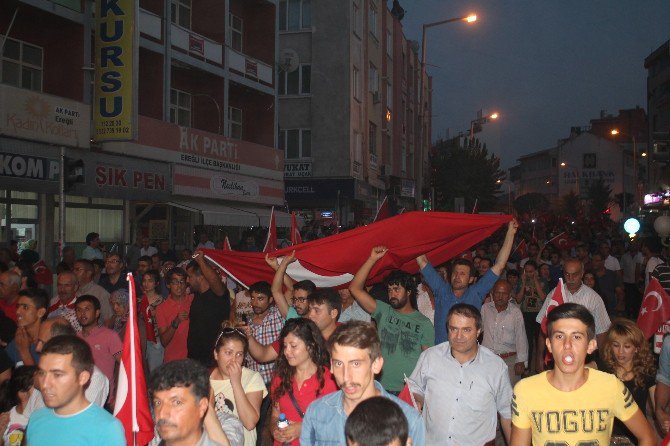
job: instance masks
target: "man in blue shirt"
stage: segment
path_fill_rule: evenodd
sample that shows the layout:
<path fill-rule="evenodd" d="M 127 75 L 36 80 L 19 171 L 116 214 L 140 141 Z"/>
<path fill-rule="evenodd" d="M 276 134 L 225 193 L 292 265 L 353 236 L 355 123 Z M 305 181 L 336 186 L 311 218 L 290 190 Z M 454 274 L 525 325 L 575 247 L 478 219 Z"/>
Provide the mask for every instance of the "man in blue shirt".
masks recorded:
<path fill-rule="evenodd" d="M 345 429 L 346 419 L 360 402 L 376 396 L 382 396 L 398 404 L 407 419 L 412 446 L 423 446 L 425 442 L 425 432 L 424 423 L 419 412 L 398 398 L 386 392 L 380 384 L 374 380 L 374 376 L 380 372 L 384 361 L 381 355 L 381 343 L 373 324 L 360 321 L 351 321 L 338 327 L 328 340 L 328 344 L 331 357 L 331 371 L 341 390 L 321 397 L 309 405 L 303 420 L 301 431 L 300 444 L 313 446 L 326 445 L 337 445 L 346 446 Z"/>
<path fill-rule="evenodd" d="M 428 261 L 426 255 L 417 256 L 417 262 L 426 282 L 433 292 L 435 300 L 435 314 L 434 318 L 435 334 L 435 346 L 447 340 L 447 333 L 446 329 L 447 315 L 451 307 L 458 302 L 472 305 L 480 309 L 484 299 L 495 283 L 504 269 L 511 252 L 514 239 L 518 226 L 517 220 L 511 220 L 509 224 L 503 245 L 497 255 L 495 264 L 474 284 L 476 271 L 471 261 L 464 259 L 458 259 L 453 262 L 450 283 L 443 280 Z"/>

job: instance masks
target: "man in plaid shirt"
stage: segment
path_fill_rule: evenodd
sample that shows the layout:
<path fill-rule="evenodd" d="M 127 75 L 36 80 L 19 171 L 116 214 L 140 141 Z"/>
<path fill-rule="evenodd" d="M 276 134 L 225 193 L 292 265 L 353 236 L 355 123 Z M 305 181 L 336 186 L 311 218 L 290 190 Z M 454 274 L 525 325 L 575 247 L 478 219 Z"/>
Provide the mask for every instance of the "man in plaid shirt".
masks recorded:
<path fill-rule="evenodd" d="M 285 322 L 273 300 L 270 284 L 266 282 L 256 282 L 249 289 L 251 300 L 251 304 L 254 314 L 252 318 L 249 322 L 249 331 L 252 337 L 262 345 L 269 345 L 277 340 Z M 246 366 L 251 369 L 260 373 L 266 385 L 269 386 L 275 369 L 275 362 L 261 363 L 256 362 L 247 352 L 246 359 Z"/>

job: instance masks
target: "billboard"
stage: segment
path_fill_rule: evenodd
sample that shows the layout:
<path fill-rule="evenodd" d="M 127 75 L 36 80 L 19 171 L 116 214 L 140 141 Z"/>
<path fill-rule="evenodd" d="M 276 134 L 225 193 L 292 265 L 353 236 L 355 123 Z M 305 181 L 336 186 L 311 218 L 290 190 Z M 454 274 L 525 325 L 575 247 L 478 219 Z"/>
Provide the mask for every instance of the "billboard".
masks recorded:
<path fill-rule="evenodd" d="M 135 140 L 137 133 L 137 86 L 138 2 L 134 0 L 98 0 L 96 4 L 95 43 L 95 89 L 93 109 L 94 132 L 92 137 L 97 141 L 124 140 Z"/>

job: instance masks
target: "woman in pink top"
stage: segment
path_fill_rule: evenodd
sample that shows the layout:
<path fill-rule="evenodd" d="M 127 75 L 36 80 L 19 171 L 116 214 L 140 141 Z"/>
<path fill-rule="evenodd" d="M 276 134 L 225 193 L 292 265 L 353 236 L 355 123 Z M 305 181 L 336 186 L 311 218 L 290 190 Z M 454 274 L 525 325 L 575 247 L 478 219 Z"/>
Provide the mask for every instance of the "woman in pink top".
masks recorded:
<path fill-rule="evenodd" d="M 320 331 L 314 322 L 308 319 L 296 318 L 287 321 L 281 332 L 279 340 L 280 348 L 275 375 L 271 383 L 272 411 L 272 434 L 275 440 L 274 445 L 290 444 L 292 446 L 299 446 L 299 441 L 304 413 L 311 402 L 322 396 L 337 390 L 336 384 L 327 366 L 329 362 L 329 355 Z M 283 429 L 277 428 L 277 421 L 280 413 L 285 414 L 290 426 Z"/>

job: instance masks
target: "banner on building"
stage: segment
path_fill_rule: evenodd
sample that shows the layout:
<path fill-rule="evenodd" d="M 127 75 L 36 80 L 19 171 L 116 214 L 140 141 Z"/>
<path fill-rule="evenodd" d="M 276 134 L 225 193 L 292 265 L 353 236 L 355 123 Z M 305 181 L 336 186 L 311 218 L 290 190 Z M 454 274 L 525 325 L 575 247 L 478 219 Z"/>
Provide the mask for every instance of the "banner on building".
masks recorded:
<path fill-rule="evenodd" d="M 94 130 L 95 141 L 128 140 L 137 139 L 137 88 L 138 2 L 133 0 L 100 0 L 96 2 L 95 57 L 95 90 L 93 110 Z"/>

